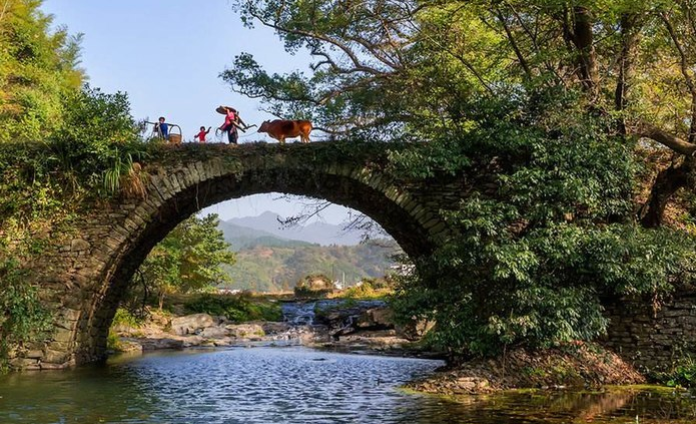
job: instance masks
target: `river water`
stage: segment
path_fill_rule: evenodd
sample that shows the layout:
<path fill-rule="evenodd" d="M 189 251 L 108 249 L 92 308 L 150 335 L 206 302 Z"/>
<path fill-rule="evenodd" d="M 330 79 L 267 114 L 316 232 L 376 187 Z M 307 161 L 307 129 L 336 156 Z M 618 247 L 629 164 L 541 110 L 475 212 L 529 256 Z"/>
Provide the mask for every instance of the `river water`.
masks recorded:
<path fill-rule="evenodd" d="M 597 393 L 521 393 L 453 399 L 410 393 L 398 387 L 414 377 L 426 375 L 442 364 L 438 361 L 329 353 L 302 348 L 259 347 L 204 351 L 200 350 L 117 358 L 102 366 L 86 367 L 71 371 L 16 374 L 0 377 L 0 423 L 187 423 L 389 423 L 422 424 L 466 423 L 475 424 L 596 423 L 642 424 L 649 423 L 684 423 L 696 421 L 696 403 L 690 395 L 681 392 L 644 390 Z"/>

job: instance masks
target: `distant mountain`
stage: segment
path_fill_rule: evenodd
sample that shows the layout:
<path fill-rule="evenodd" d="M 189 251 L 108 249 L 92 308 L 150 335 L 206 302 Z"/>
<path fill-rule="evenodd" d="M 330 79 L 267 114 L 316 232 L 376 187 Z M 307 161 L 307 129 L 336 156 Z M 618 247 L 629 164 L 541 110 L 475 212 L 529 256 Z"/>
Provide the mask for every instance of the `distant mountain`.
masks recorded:
<path fill-rule="evenodd" d="M 218 226 L 223 232 L 225 240 L 232 246 L 232 250 L 238 252 L 245 249 L 251 249 L 258 246 L 269 247 L 281 247 L 308 246 L 312 244 L 298 240 L 292 240 L 282 237 L 278 237 L 270 233 L 265 231 L 233 224 L 228 221 L 220 221 Z"/>
<path fill-rule="evenodd" d="M 317 222 L 303 226 L 294 226 L 290 228 L 283 228 L 279 220 L 280 216 L 275 213 L 267 211 L 258 216 L 254 217 L 234 218 L 224 222 L 238 226 L 262 231 L 282 239 L 286 239 L 297 240 L 317 244 L 324 246 L 336 245 L 345 246 L 353 246 L 359 244 L 361 240 L 361 234 L 354 232 L 345 232 L 340 225 L 334 225 L 326 223 Z"/>
<path fill-rule="evenodd" d="M 394 264 L 392 256 L 400 251 L 392 240 L 385 243 L 371 242 L 355 246 L 324 246 L 314 245 L 279 247 L 268 247 L 259 245 L 237 251 L 237 261 L 233 266 L 225 268 L 234 281 L 228 288 L 253 290 L 263 292 L 284 290 L 291 290 L 299 280 L 307 275 L 321 273 L 336 281 L 345 282 L 346 286 L 350 286 L 366 277 L 381 277 L 388 273 L 390 266 Z"/>

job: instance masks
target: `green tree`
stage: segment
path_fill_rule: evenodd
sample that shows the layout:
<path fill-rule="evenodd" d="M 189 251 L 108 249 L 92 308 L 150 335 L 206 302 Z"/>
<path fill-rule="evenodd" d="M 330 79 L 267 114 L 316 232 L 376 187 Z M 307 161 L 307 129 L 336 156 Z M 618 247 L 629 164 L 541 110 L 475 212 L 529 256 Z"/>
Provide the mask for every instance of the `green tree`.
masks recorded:
<path fill-rule="evenodd" d="M 692 180 L 695 163 L 691 158 L 696 150 L 696 75 L 689 65 L 696 60 L 696 26 L 693 21 L 696 5 L 681 1 L 651 1 L 639 3 L 621 0 L 597 2 L 580 0 L 496 1 L 359 1 L 325 0 L 315 1 L 237 0 L 234 4 L 247 26 L 259 23 L 274 29 L 291 52 L 304 48 L 316 59 L 309 77 L 298 71 L 287 75 L 267 74 L 247 52 L 237 57 L 233 68 L 222 73 L 222 77 L 242 94 L 263 99 L 271 112 L 284 117 L 309 117 L 332 132 L 372 130 L 382 138 L 392 139 L 410 135 L 430 138 L 437 133 L 455 135 L 474 124 L 464 106 L 471 97 L 482 93 L 498 99 L 507 96 L 534 96 L 539 88 L 578 92 L 582 113 L 614 117 L 614 123 L 607 131 L 646 139 L 635 153 L 648 158 L 650 172 L 646 173 L 649 196 L 638 197 L 641 224 L 652 227 L 662 224 L 667 203 Z M 672 161 L 664 160 L 667 154 L 675 155 Z"/>
<path fill-rule="evenodd" d="M 556 125 L 545 131 L 536 125 L 549 112 L 544 109 L 532 113 L 526 105 L 509 106 L 507 101 L 481 110 L 486 118 L 478 119 L 479 127 L 465 134 L 467 141 L 445 151 L 436 148 L 438 142 L 423 145 L 421 155 L 429 161 L 445 162 L 445 155 L 467 157 L 469 163 L 462 171 L 475 173 L 496 164 L 496 187 L 473 187 L 471 195 L 455 209 L 446 213 L 446 219 L 458 235 L 429 257 L 418 260 L 415 274 L 402 279 L 395 305 L 404 318 L 418 317 L 438 322 L 430 341 L 453 354 L 496 354 L 506 346 L 546 347 L 573 340 L 591 340 L 605 332 L 607 322 L 602 313 L 601 297 L 649 294 L 656 300 L 674 289 L 674 284 L 693 284 L 695 239 L 683 231 L 665 228 L 646 229 L 636 224 L 633 212 L 633 183 L 639 167 L 623 137 L 606 135 L 602 122 L 591 118 L 579 125 Z M 412 152 L 407 158 L 395 157 L 396 172 L 408 179 L 415 170 L 402 164 L 413 164 L 420 155 Z M 510 112 L 519 108 L 528 112 L 520 116 Z"/>
<path fill-rule="evenodd" d="M 52 17 L 41 12 L 42 0 L 2 0 L 0 4 L 0 143 L 12 140 L 40 140 L 51 134 L 61 124 L 64 111 L 63 96 L 80 90 L 84 77 L 79 65 L 81 35 L 70 36 L 64 27 L 51 32 Z"/>
<path fill-rule="evenodd" d="M 229 283 L 229 276 L 221 266 L 226 265 L 233 265 L 235 261 L 235 255 L 218 227 L 218 215 L 212 214 L 201 218 L 193 216 L 183 221 L 154 248 L 136 273 L 148 287 L 151 291 L 157 293 L 160 310 L 166 295 L 173 293 L 187 293 L 203 290 L 217 284 Z"/>

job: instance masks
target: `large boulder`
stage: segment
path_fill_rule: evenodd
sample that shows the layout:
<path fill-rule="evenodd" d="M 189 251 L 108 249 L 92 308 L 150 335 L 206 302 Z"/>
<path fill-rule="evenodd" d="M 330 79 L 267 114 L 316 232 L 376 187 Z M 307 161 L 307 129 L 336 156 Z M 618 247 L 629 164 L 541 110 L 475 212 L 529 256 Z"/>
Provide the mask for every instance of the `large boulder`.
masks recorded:
<path fill-rule="evenodd" d="M 387 320 L 387 316 L 386 307 L 384 301 L 356 301 L 334 300 L 317 301 L 316 314 L 316 322 L 323 325 L 327 326 L 331 335 L 335 337 L 352 333 L 356 331 L 371 328 L 374 323 L 377 329 L 393 328 L 393 325 L 376 325 L 374 321 L 375 317 L 381 322 Z M 380 310 L 372 313 L 367 312 L 374 309 Z M 362 321 L 362 325 L 358 324 Z"/>
<path fill-rule="evenodd" d="M 387 306 L 367 309 L 360 314 L 357 320 L 356 326 L 361 329 L 368 329 L 372 330 L 389 329 L 394 328 L 393 311 Z"/>
<path fill-rule="evenodd" d="M 398 336 L 406 339 L 410 341 L 418 341 L 430 331 L 435 325 L 435 321 L 419 320 L 414 319 L 405 324 L 396 325 L 395 328 Z"/>
<path fill-rule="evenodd" d="M 294 327 L 286 322 L 265 322 L 261 324 L 263 330 L 266 335 L 275 335 L 288 332 Z"/>
<path fill-rule="evenodd" d="M 244 338 L 261 337 L 265 335 L 265 332 L 261 324 L 255 323 L 248 323 L 244 324 L 230 324 L 225 327 L 228 333 L 232 336 L 239 338 Z"/>
<path fill-rule="evenodd" d="M 199 334 L 202 337 L 208 339 L 219 339 L 229 336 L 229 331 L 225 327 L 217 326 L 209 327 L 202 330 Z"/>
<path fill-rule="evenodd" d="M 197 334 L 207 328 L 213 327 L 217 325 L 218 321 L 209 314 L 201 313 L 174 318 L 171 322 L 171 333 L 182 336 Z"/>
<path fill-rule="evenodd" d="M 154 339 L 147 338 L 143 339 L 138 339 L 137 341 L 142 347 L 142 351 L 147 351 L 169 349 L 181 349 L 186 346 L 184 346 L 184 342 L 180 340 L 165 338 L 160 338 Z"/>

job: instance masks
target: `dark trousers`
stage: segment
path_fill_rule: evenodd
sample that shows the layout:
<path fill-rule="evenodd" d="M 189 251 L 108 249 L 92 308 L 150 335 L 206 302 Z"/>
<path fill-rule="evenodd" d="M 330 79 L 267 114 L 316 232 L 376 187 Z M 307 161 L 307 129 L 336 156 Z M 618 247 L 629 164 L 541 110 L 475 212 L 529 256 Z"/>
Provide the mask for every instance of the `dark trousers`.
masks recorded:
<path fill-rule="evenodd" d="M 237 127 L 234 125 L 230 125 L 223 128 L 223 131 L 228 133 L 228 142 L 231 144 L 237 144 L 238 138 L 238 134 Z"/>

